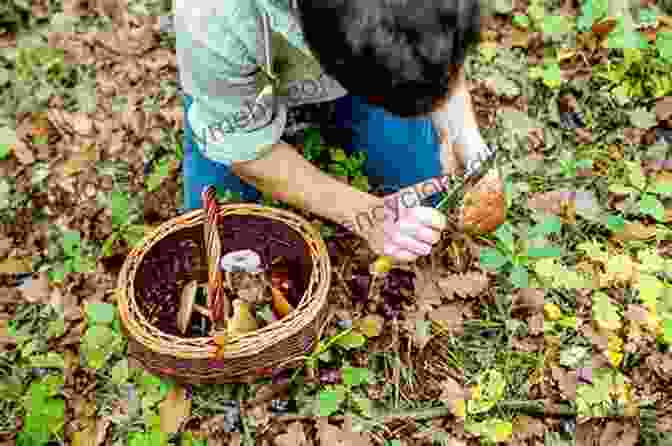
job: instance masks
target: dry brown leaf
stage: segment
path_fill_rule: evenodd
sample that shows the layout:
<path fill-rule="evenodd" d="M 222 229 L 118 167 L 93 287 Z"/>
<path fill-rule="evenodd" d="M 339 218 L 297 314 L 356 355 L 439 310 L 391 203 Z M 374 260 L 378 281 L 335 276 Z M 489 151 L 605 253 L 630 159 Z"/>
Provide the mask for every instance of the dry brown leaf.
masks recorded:
<path fill-rule="evenodd" d="M 568 399 L 575 399 L 576 395 L 576 379 L 577 381 L 576 371 L 568 371 L 562 368 L 558 367 L 551 367 L 552 376 L 558 383 L 560 390 L 564 396 Z"/>
<path fill-rule="evenodd" d="M 10 257 L 0 262 L 0 274 L 12 274 L 27 273 L 31 272 L 31 263 L 30 258 L 26 257 Z"/>
<path fill-rule="evenodd" d="M 612 241 L 624 241 L 643 240 L 647 240 L 655 237 L 657 233 L 656 227 L 653 225 L 645 225 L 640 222 L 632 222 L 630 223 L 626 223 L 622 231 L 614 233 L 612 236 Z"/>
<path fill-rule="evenodd" d="M 418 325 L 427 321 L 427 309 L 422 309 L 417 311 L 406 313 L 406 317 L 403 323 L 403 325 L 408 332 L 413 342 L 419 349 L 423 349 L 424 347 L 431 338 L 431 334 L 429 332 L 425 333 L 417 329 Z"/>
<path fill-rule="evenodd" d="M 178 384 L 176 384 L 168 393 L 164 401 L 159 404 L 159 412 L 161 420 L 161 428 L 164 433 L 176 433 L 191 413 L 191 399 L 187 398 L 186 392 L 186 388 Z"/>
<path fill-rule="evenodd" d="M 8 237 L 2 237 L 4 238 L 0 238 L 0 258 L 5 257 L 10 251 L 13 245 L 13 239 L 12 239 Z"/>
<path fill-rule="evenodd" d="M 420 268 L 416 265 L 414 265 L 415 278 L 413 279 L 414 283 L 415 295 L 418 301 L 419 306 L 423 307 L 429 305 L 439 306 L 442 302 L 443 294 L 441 290 L 435 282 L 435 281 L 432 277 L 431 271 L 428 271 L 424 268 Z"/>
<path fill-rule="evenodd" d="M 529 332 L 532 336 L 536 336 L 544 332 L 544 316 L 542 312 L 538 312 L 528 317 L 528 324 Z"/>
<path fill-rule="evenodd" d="M 513 423 L 513 435 L 515 438 L 523 440 L 535 437 L 543 437 L 546 429 L 544 424 L 541 420 L 525 415 L 515 416 Z"/>
<path fill-rule="evenodd" d="M 320 446 L 372 446 L 373 444 L 369 438 L 368 434 L 359 433 L 352 431 L 352 420 L 347 418 L 346 419 L 342 429 L 328 423 L 328 419 L 325 417 L 320 417 L 317 423 L 318 437 L 320 441 Z"/>
<path fill-rule="evenodd" d="M 298 422 L 294 422 L 287 427 L 287 433 L 279 435 L 274 439 L 274 443 L 278 446 L 308 446 L 308 441 L 305 435 L 302 424 Z"/>
<path fill-rule="evenodd" d="M 515 47 L 528 48 L 529 41 L 530 37 L 530 33 L 526 30 L 522 29 L 516 27 L 512 29 L 511 42 L 512 46 Z"/>
<path fill-rule="evenodd" d="M 463 316 L 461 307 L 456 304 L 451 305 L 444 305 L 429 313 L 429 319 L 436 323 L 444 329 L 448 330 L 449 333 L 453 335 L 459 335 L 463 334 Z"/>
<path fill-rule="evenodd" d="M 543 309 L 545 294 L 545 290 L 537 288 L 523 288 L 515 293 L 512 299 L 512 311 L 518 311 L 535 312 Z"/>
<path fill-rule="evenodd" d="M 464 400 L 467 396 L 466 392 L 462 385 L 456 380 L 448 375 L 445 380 L 441 382 L 441 387 L 442 391 L 439 399 L 443 402 L 447 402 L 451 405 L 461 399 Z"/>
<path fill-rule="evenodd" d="M 54 288 L 51 293 L 49 303 L 58 313 L 61 313 L 66 321 L 71 321 L 79 319 L 82 315 L 81 309 L 79 308 L 78 303 L 77 296 L 71 292 L 67 291 L 64 293 L 58 288 Z"/>
<path fill-rule="evenodd" d="M 47 303 L 50 295 L 48 274 L 43 272 L 36 278 L 34 278 L 18 288 L 20 290 L 24 299 L 31 303 Z"/>
<path fill-rule="evenodd" d="M 489 282 L 487 275 L 477 272 L 469 272 L 464 274 L 454 274 L 446 278 L 440 279 L 438 281 L 438 285 L 447 296 L 451 296 L 455 294 L 462 298 L 475 297 L 487 289 Z"/>
<path fill-rule="evenodd" d="M 94 130 L 94 125 L 92 120 L 86 113 L 80 112 L 75 112 L 70 117 L 71 121 L 71 125 L 74 132 L 80 135 L 91 136 Z"/>
<path fill-rule="evenodd" d="M 655 108 L 656 117 L 658 121 L 664 121 L 672 119 L 672 96 L 668 96 L 659 99 L 656 104 L 656 110 Z"/>
<path fill-rule="evenodd" d="M 613 421 L 609 421 L 606 425 L 600 437 L 599 442 L 600 446 L 610 446 L 616 444 L 622 444 L 618 441 L 624 429 L 625 428 L 624 423 L 620 422 Z"/>

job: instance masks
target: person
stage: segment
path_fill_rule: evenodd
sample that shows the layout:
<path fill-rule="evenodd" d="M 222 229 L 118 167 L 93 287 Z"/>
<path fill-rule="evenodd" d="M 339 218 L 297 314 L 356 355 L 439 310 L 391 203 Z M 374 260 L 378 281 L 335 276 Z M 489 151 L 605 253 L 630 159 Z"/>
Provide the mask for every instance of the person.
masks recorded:
<path fill-rule="evenodd" d="M 364 0 L 176 0 L 174 12 L 177 61 L 185 108 L 184 157 L 184 210 L 201 208 L 200 192 L 208 184 L 239 194 L 244 201 L 257 201 L 263 193 L 342 225 L 367 240 L 373 251 L 400 261 L 412 261 L 430 252 L 446 225 L 446 216 L 430 206 L 436 205 L 438 193 L 429 194 L 429 204 L 417 198 L 410 204 L 400 192 L 418 183 L 447 174 L 464 174 L 492 153 L 479 132 L 465 80 L 464 65 L 467 52 L 480 42 L 480 6 L 476 0 Z M 347 136 L 343 149 L 364 151 L 367 155 L 365 168 L 370 182 L 394 193 L 381 197 L 357 189 L 331 177 L 306 160 L 286 135 L 295 110 L 328 104 L 335 127 Z"/>

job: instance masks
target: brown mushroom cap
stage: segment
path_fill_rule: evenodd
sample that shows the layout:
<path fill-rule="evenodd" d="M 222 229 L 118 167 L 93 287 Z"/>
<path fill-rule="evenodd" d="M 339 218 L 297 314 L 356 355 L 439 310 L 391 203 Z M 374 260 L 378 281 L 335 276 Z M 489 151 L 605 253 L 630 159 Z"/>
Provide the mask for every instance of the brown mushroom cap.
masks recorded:
<path fill-rule="evenodd" d="M 501 177 L 496 169 L 492 169 L 489 173 L 484 176 L 479 183 L 466 191 L 460 217 L 461 226 L 468 232 L 479 234 L 485 234 L 493 231 L 506 220 L 506 215 L 507 209 L 503 183 Z"/>

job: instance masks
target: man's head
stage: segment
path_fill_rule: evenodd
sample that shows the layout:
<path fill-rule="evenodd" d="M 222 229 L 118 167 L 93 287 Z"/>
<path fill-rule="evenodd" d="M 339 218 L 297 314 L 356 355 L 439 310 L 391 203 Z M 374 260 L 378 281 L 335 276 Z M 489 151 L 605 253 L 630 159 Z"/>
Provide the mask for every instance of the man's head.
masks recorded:
<path fill-rule="evenodd" d="M 326 72 L 340 83 L 351 94 L 367 98 L 371 102 L 400 117 L 413 117 L 429 113 L 450 96 L 467 51 L 480 41 L 480 9 L 478 0 L 299 0 L 298 4 L 305 40 Z"/>

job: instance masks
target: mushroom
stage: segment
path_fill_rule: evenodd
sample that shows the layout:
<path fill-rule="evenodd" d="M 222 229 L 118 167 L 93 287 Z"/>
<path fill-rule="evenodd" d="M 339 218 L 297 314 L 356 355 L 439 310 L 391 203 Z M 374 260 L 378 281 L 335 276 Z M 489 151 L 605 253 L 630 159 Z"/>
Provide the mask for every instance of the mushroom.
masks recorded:
<path fill-rule="evenodd" d="M 261 272 L 261 258 L 257 253 L 248 249 L 246 250 L 234 251 L 223 256 L 220 261 L 220 268 L 226 272 L 238 272 L 257 273 Z"/>
<path fill-rule="evenodd" d="M 198 282 L 195 280 L 191 280 L 184 288 L 181 294 L 180 307 L 177 318 L 177 324 L 178 328 L 182 334 L 186 333 L 194 308 L 194 303 L 197 291 L 198 291 Z"/>
<path fill-rule="evenodd" d="M 263 300 L 263 296 L 265 288 L 265 284 L 260 273 L 262 272 L 260 255 L 253 251 L 248 249 L 246 250 L 234 251 L 222 257 L 220 261 L 220 267 L 225 273 L 225 278 L 228 288 L 236 294 L 242 299 L 250 303 Z"/>
<path fill-rule="evenodd" d="M 493 169 L 488 173 L 474 187 L 470 188 L 465 192 L 464 201 L 460 215 L 460 221 L 461 225 L 466 231 L 478 234 L 485 234 L 493 231 L 505 221 L 507 209 L 503 183 L 497 169 Z"/>

